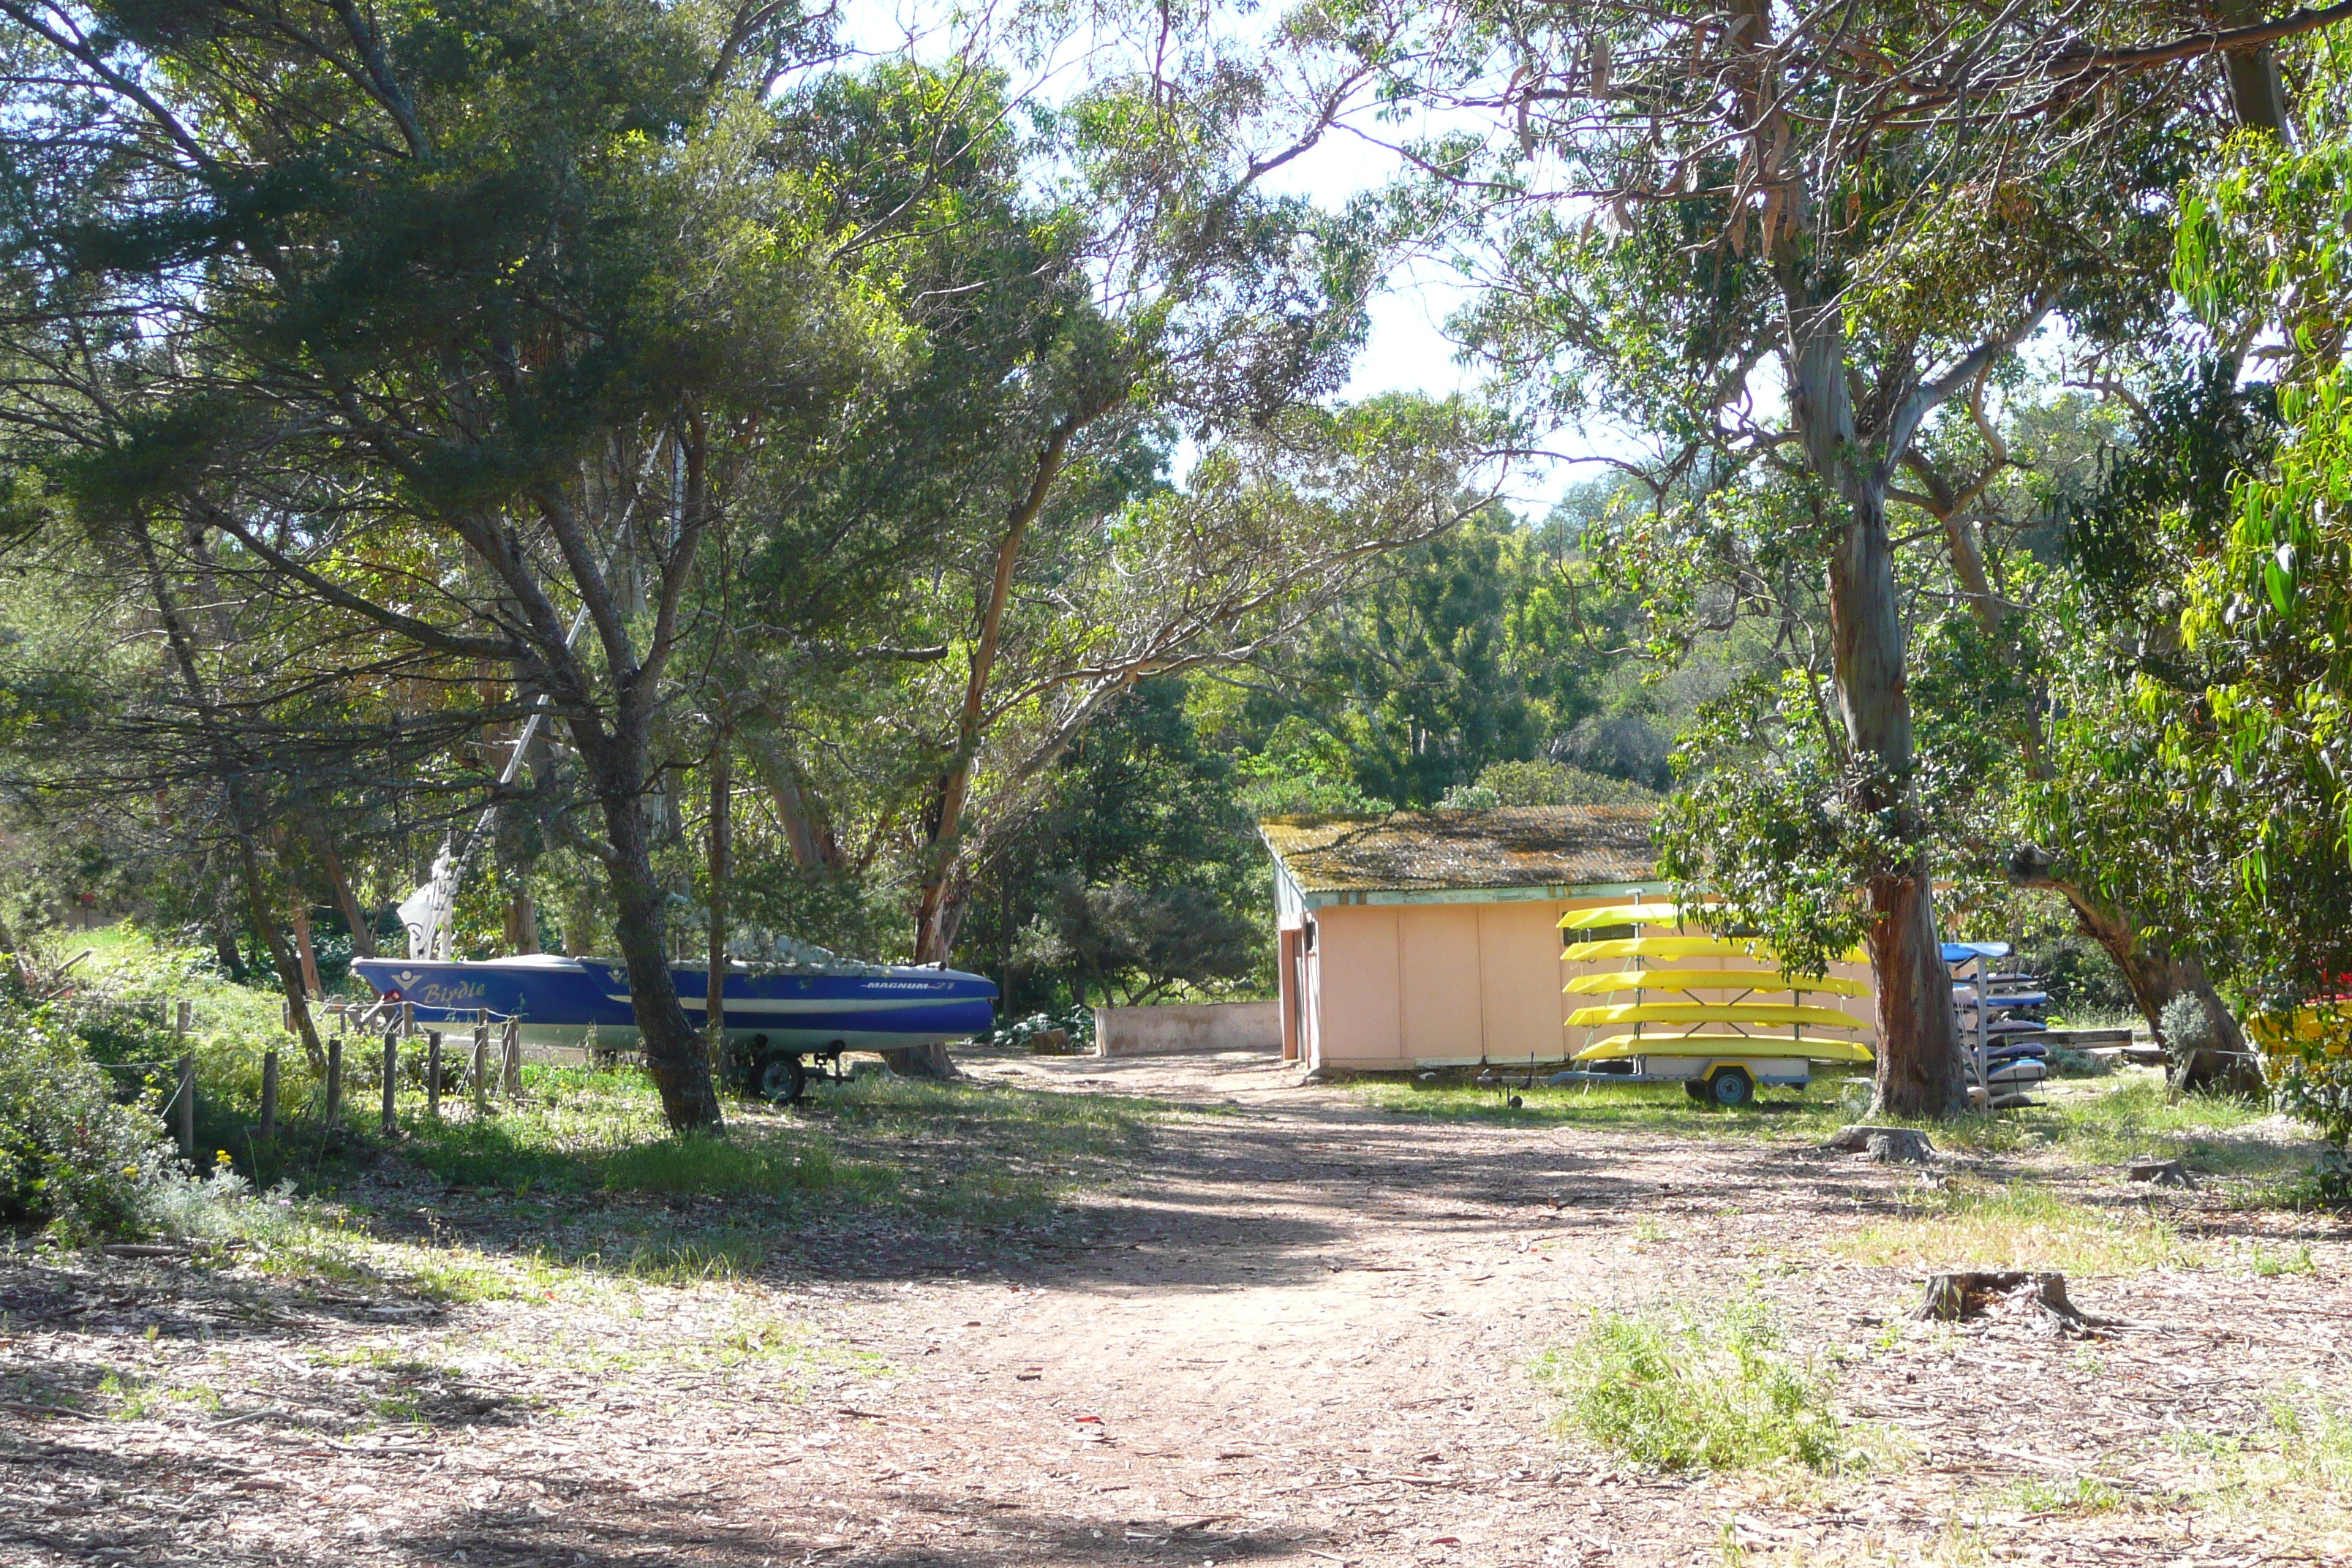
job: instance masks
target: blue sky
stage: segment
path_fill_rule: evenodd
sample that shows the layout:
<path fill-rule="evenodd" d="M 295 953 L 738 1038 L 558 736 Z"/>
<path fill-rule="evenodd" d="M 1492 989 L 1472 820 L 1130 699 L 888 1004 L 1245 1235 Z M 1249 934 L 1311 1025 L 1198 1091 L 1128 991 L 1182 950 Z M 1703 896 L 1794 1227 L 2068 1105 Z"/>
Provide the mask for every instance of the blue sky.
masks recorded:
<path fill-rule="evenodd" d="M 1443 326 L 1465 296 L 1450 267 L 1426 259 L 1394 270 L 1370 303 L 1371 333 L 1343 395 L 1350 400 L 1398 390 L 1440 395 L 1475 390 L 1481 378 L 1477 367 L 1462 363 Z M 1333 208 L 1394 178 L 1402 170 L 1402 161 L 1363 136 L 1336 132 L 1270 177 L 1269 189 L 1302 195 Z M 918 54 L 942 56 L 960 31 L 937 0 L 845 0 L 841 34 L 854 47 L 877 54 L 896 51 L 912 37 Z M 1509 487 L 1508 497 L 1524 516 L 1540 517 L 1566 487 L 1601 471 L 1591 464 L 1553 463 L 1522 471 Z M 1062 65 L 1040 76 L 1033 69 L 1013 72 L 1048 100 L 1057 98 L 1084 79 L 1083 67 L 1066 52 Z M 1556 450 L 1625 453 L 1630 444 L 1620 435 L 1560 432 L 1550 442 Z M 1279 6 L 1245 11 L 1237 6 L 1231 15 L 1242 30 L 1271 20 Z"/>

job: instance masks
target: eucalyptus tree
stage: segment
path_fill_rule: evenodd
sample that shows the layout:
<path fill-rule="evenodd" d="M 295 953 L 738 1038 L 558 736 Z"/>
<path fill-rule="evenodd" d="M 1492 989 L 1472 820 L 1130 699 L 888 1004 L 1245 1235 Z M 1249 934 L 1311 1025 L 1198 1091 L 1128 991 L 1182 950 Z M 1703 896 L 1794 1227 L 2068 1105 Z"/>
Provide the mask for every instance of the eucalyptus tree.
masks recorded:
<path fill-rule="evenodd" d="M 647 1060 L 674 1127 L 718 1123 L 707 1058 L 676 1000 L 648 822 L 656 727 L 674 694 L 686 597 L 706 535 L 748 475 L 805 459 L 897 355 L 898 331 L 854 236 L 812 224 L 824 174 L 775 157 L 771 89 L 828 47 L 796 11 L 667 8 L 636 0 L 573 5 L 83 6 L 48 0 L 4 0 L 15 154 L 58 172 L 94 170 L 103 203 L 22 204 L 11 213 L 10 260 L 31 272 L 39 309 L 9 322 L 55 369 L 54 410 L 17 455 L 54 494 L 141 552 L 274 580 L 328 626 L 348 626 L 355 659 L 425 655 L 440 675 L 488 669 L 545 700 L 565 728 L 595 820 L 570 828 L 603 868 Z"/>
<path fill-rule="evenodd" d="M 2160 320 L 2172 190 L 2229 128 L 2232 88 L 2215 62 L 2316 26 L 2311 17 L 2215 31 L 2158 8 L 1837 5 L 1801 10 L 1749 0 L 1685 12 L 1606 3 L 1572 8 L 1475 1 L 1438 16 L 1409 87 L 1492 126 L 1409 149 L 1495 237 L 1482 253 L 1486 287 L 1467 322 L 1472 339 L 1545 422 L 1608 416 L 1656 434 L 1665 454 L 1646 470 L 1663 498 L 1698 485 L 1767 531 L 1782 565 L 1819 574 L 1825 750 L 1762 793 L 1731 787 L 1684 816 L 1685 866 L 1802 955 L 1866 942 L 1877 977 L 1880 1105 L 1894 1111 L 1942 1116 L 1961 1105 L 1958 1051 L 1932 906 L 1929 843 L 1889 496 L 1940 410 L 1966 399 L 2047 321 L 2095 342 L 2132 337 Z M 1813 688 L 1801 678 L 1785 690 L 1784 732 L 1808 727 Z M 1783 832 L 1787 789 L 1803 797 L 1818 832 Z"/>
<path fill-rule="evenodd" d="M 792 135 L 857 175 L 837 184 L 843 225 L 873 224 L 926 182 L 952 216 L 897 248 L 910 368 L 811 484 L 771 508 L 758 543 L 743 534 L 742 616 L 723 665 L 748 715 L 748 742 L 797 860 L 814 873 L 856 874 L 886 858 L 905 871 L 918 960 L 950 956 L 974 871 L 1045 798 L 1053 761 L 1123 692 L 1148 677 L 1241 657 L 1293 629 L 1385 551 L 1444 530 L 1473 509 L 1486 430 L 1472 409 L 1406 400 L 1336 412 L 1321 405 L 1343 383 L 1390 236 L 1370 205 L 1336 213 L 1264 190 L 1265 178 L 1314 143 L 1372 74 L 1363 61 L 1328 49 L 1329 17 L 1307 6 L 1277 30 L 1272 62 L 1246 79 L 1197 17 L 1183 18 L 1156 69 L 1103 75 L 1054 110 L 1014 104 L 1002 80 L 899 65 L 821 82 L 792 102 Z M 936 111 L 953 153 L 930 164 L 910 158 L 909 123 Z M 1180 445 L 1192 459 L 1181 481 L 1166 472 Z"/>
<path fill-rule="evenodd" d="M 2178 274 L 2187 301 L 2217 342 L 2242 344 L 2268 334 L 2276 343 L 2275 425 L 2263 421 L 2255 462 L 2242 460 L 2246 442 L 2217 443 L 2229 421 L 2200 420 L 2192 450 L 2221 444 L 2223 461 L 2201 466 L 2230 482 L 2189 494 L 2167 520 L 2169 550 L 2144 563 L 2149 587 L 2179 606 L 2173 668 L 2135 668 L 2114 707 L 2144 761 L 2139 790 L 2119 791 L 2119 835 L 2182 840 L 2170 890 L 2185 918 L 2231 931 L 2229 978 L 2257 1012 L 2278 1016 L 2308 1006 L 2319 1016 L 2282 1079 L 2285 1098 L 2341 1143 L 2352 1131 L 2352 1059 L 2347 1058 L 2346 975 L 2352 972 L 2352 398 L 2344 350 L 2352 338 L 2351 250 L 2341 218 L 2352 193 L 2352 79 L 2332 55 L 2320 61 L 2306 103 L 2307 146 L 2248 140 L 2192 191 L 2181 226 Z"/>

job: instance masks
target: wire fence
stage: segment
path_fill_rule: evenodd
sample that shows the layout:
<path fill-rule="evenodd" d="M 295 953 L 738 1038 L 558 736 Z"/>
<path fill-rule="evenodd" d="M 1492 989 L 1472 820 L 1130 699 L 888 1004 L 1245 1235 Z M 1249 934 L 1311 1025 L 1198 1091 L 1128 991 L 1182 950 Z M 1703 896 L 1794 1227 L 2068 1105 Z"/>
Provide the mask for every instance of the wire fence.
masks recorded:
<path fill-rule="evenodd" d="M 488 1118 L 495 1100 L 512 1105 L 524 1099 L 520 1017 L 479 1009 L 469 1025 L 419 1027 L 413 1003 L 325 1003 L 317 1014 L 328 1025 L 318 1084 L 300 1110 L 328 1130 L 344 1122 L 346 1089 L 354 1058 L 372 1057 L 379 1100 L 378 1128 L 386 1139 L 399 1135 L 400 1090 L 415 1067 L 427 1120 L 441 1121 L 445 1094 L 470 1100 L 474 1118 Z M 194 1158 L 199 1089 L 196 1055 L 184 1052 L 173 1059 L 99 1063 L 112 1073 L 137 1076 L 143 1089 L 168 1073 L 169 1093 L 158 1110 L 184 1157 Z M 194 1026 L 193 1004 L 182 1001 L 87 1004 L 81 1011 L 132 1016 L 159 1025 L 169 1019 L 175 1039 L 185 1039 Z M 263 1054 L 258 1121 L 247 1133 L 266 1142 L 281 1135 L 281 1052 L 273 1047 Z"/>

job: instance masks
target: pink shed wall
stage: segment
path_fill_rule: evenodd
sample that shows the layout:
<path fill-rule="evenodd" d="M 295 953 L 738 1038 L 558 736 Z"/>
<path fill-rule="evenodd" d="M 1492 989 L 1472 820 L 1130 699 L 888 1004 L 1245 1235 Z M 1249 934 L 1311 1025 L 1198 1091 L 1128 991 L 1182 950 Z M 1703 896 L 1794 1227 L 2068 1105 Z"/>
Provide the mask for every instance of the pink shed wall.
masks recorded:
<path fill-rule="evenodd" d="M 1313 911 L 1315 946 L 1285 981 L 1300 988 L 1302 1058 L 1315 1064 L 1380 1070 L 1423 1063 L 1559 1059 L 1564 1053 L 1566 1005 L 1559 920 L 1569 910 L 1622 900 L 1597 897 L 1574 900 L 1326 907 Z"/>
<path fill-rule="evenodd" d="M 1320 1013 L 1313 1040 L 1317 1061 L 1352 1065 L 1399 1065 L 1403 1059 L 1399 963 L 1399 907 L 1393 906 L 1328 907 L 1315 912 L 1317 937 L 1311 963 L 1315 973 L 1310 987 Z"/>
<path fill-rule="evenodd" d="M 1556 923 L 1568 906 L 1550 902 L 1503 902 L 1475 906 L 1478 915 L 1486 1051 L 1495 1060 L 1526 1059 L 1532 1053 L 1538 1060 L 1559 1053 L 1565 1014 L 1561 994 L 1560 936 Z"/>
<path fill-rule="evenodd" d="M 1559 901 L 1332 906 L 1314 910 L 1315 946 L 1283 973 L 1283 983 L 1298 990 L 1300 1056 L 1311 1064 L 1379 1070 L 1421 1064 L 1558 1059 L 1586 1044 L 1592 1031 L 1564 1027 L 1569 1012 L 1603 998 L 1567 998 L 1562 988 L 1572 975 L 1626 968 L 1624 960 L 1565 964 L 1558 921 L 1569 910 L 1631 901 L 1622 894 Z M 1841 1005 L 1855 1016 L 1860 1038 L 1869 1039 L 1873 1000 L 1811 996 L 1807 1002 Z M 1837 964 L 1831 973 L 1869 981 L 1867 964 Z M 1653 967 L 1719 967 L 1720 960 L 1692 959 Z"/>
<path fill-rule="evenodd" d="M 1484 1034 L 1478 910 L 1474 905 L 1400 906 L 1402 943 L 1401 987 L 1405 1055 L 1413 1059 L 1475 1058 L 1482 1053 Z"/>

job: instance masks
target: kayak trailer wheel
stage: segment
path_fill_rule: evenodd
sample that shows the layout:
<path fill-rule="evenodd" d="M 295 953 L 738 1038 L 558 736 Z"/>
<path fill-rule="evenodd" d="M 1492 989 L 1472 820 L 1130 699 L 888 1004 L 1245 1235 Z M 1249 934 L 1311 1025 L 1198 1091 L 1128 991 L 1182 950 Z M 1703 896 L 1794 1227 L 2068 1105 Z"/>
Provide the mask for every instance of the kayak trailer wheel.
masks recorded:
<path fill-rule="evenodd" d="M 1754 1080 L 1745 1069 L 1738 1067 L 1717 1068 L 1706 1080 L 1706 1090 L 1708 1101 L 1717 1106 L 1727 1109 L 1736 1108 L 1752 1102 L 1755 1093 Z"/>

